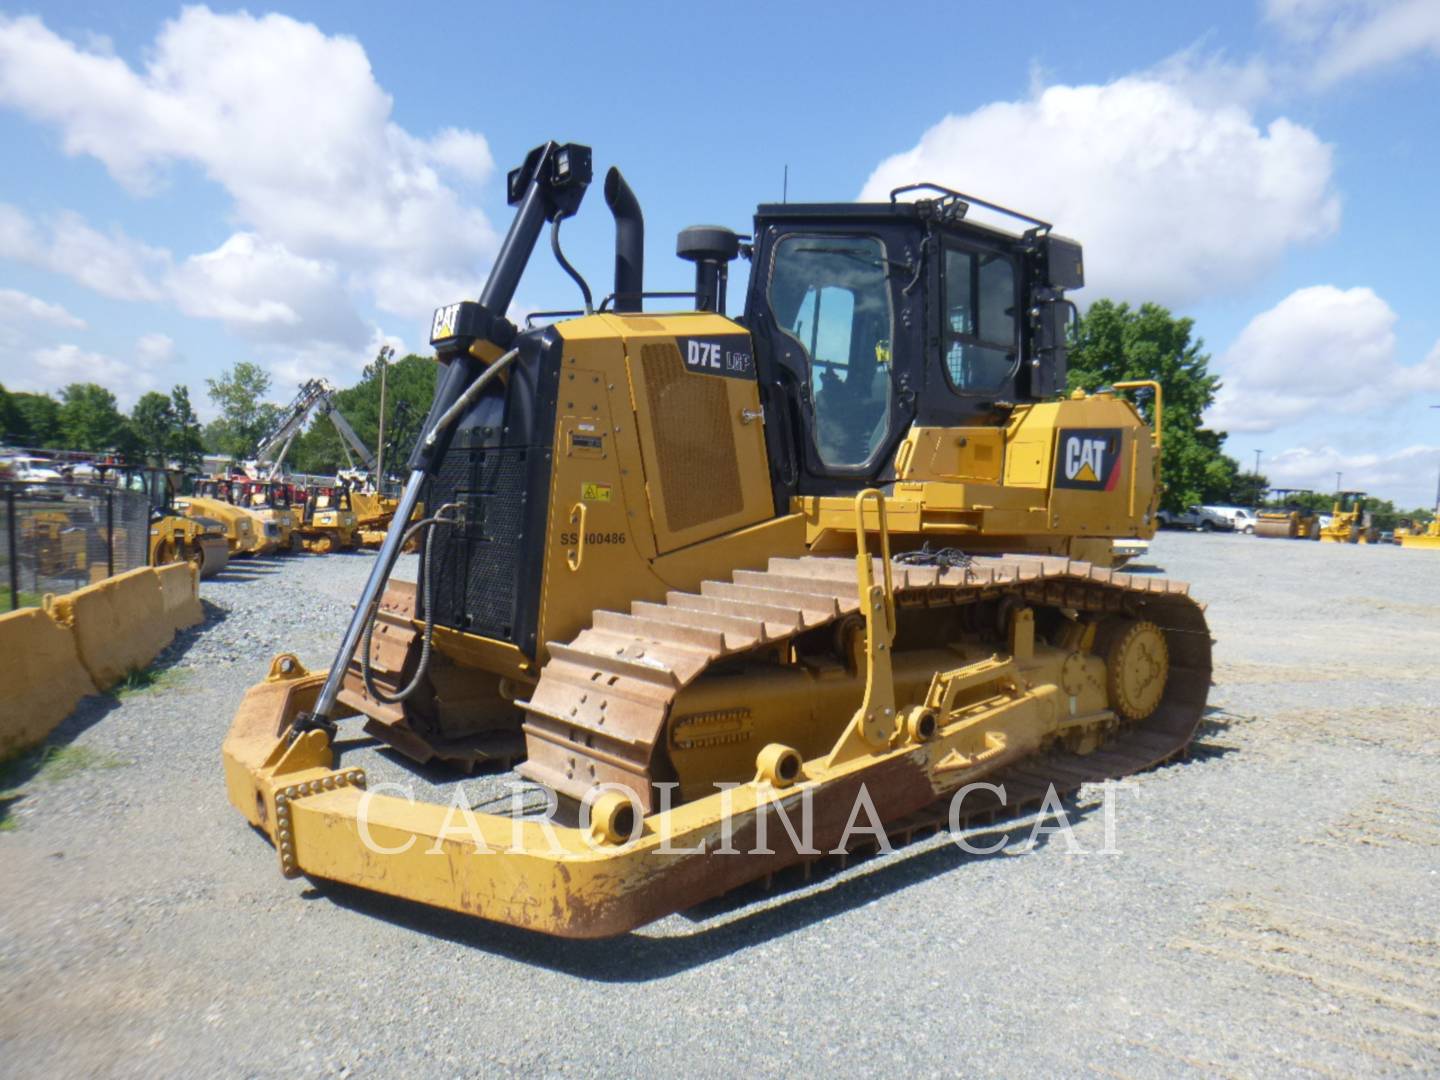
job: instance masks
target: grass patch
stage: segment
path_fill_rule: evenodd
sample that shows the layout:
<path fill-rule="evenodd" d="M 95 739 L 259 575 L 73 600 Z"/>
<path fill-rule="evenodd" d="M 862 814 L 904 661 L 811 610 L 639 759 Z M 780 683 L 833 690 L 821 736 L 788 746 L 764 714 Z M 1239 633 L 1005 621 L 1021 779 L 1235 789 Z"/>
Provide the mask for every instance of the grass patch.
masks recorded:
<path fill-rule="evenodd" d="M 44 752 L 36 775 L 37 779 L 46 782 L 59 782 L 84 772 L 96 769 L 112 769 L 128 765 L 127 761 L 111 753 L 77 745 L 48 747 Z"/>
<path fill-rule="evenodd" d="M 177 668 L 167 668 L 163 669 L 148 668 L 133 670 L 119 683 L 108 692 L 119 700 L 147 691 L 173 688 L 184 682 L 187 673 Z"/>
<path fill-rule="evenodd" d="M 18 597 L 19 602 L 17 606 L 11 607 L 11 593 L 8 586 L 0 587 L 0 613 L 30 607 L 41 607 L 43 602 L 43 593 L 20 590 Z"/>
<path fill-rule="evenodd" d="M 0 765 L 0 832 L 9 832 L 18 829 L 18 821 L 11 812 L 12 808 L 27 792 L 23 785 L 35 782 L 52 783 L 62 781 L 92 770 L 120 768 L 131 763 L 110 752 L 77 745 L 47 747 L 17 756 Z"/>

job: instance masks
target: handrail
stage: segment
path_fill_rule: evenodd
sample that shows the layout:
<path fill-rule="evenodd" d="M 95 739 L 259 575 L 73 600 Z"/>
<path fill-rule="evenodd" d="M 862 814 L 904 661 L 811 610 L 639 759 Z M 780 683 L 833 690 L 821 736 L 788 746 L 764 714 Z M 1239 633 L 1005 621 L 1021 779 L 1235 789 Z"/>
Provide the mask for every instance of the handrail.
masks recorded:
<path fill-rule="evenodd" d="M 1113 383 L 1113 388 L 1118 390 L 1131 389 L 1150 388 L 1154 394 L 1154 410 L 1152 436 L 1155 449 L 1159 452 L 1162 448 L 1162 428 L 1163 394 L 1161 385 L 1157 380 L 1130 380 Z"/>

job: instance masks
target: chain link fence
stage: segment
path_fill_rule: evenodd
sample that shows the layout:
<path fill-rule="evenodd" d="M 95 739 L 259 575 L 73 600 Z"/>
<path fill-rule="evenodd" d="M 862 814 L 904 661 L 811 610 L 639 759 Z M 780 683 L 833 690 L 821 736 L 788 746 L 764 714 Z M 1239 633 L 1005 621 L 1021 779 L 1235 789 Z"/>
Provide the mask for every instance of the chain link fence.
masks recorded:
<path fill-rule="evenodd" d="M 102 484 L 67 482 L 6 482 L 0 482 L 0 611 L 39 605 L 46 593 L 63 593 L 148 564 L 149 499 L 144 492 L 122 490 Z"/>

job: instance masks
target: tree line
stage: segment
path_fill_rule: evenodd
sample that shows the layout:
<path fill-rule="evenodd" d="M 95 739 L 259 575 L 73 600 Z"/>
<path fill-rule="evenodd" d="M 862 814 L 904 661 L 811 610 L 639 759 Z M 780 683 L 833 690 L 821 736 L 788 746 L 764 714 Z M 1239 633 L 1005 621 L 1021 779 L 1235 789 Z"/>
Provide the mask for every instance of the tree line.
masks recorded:
<path fill-rule="evenodd" d="M 1151 302 L 1137 307 L 1102 299 L 1093 304 L 1070 338 L 1068 389 L 1092 391 L 1124 380 L 1155 379 L 1163 388 L 1162 506 L 1171 511 L 1198 504 L 1262 505 L 1268 485 L 1265 477 L 1245 470 L 1221 449 L 1226 433 L 1205 428 L 1202 417 L 1221 385 L 1192 321 Z M 176 385 L 168 395 L 152 391 L 142 396 L 128 415 L 121 414 L 111 391 L 92 383 L 72 383 L 58 395 L 0 392 L 0 428 L 11 445 L 117 453 L 150 461 L 171 460 L 198 467 L 202 452 L 246 460 L 279 420 L 284 407 L 266 400 L 272 389 L 271 376 L 257 364 L 241 360 L 205 386 L 218 413 L 217 418 L 201 428 L 192 408 L 188 387 Z M 434 391 L 436 366 L 431 358 L 410 354 L 397 361 L 383 348 L 354 385 L 336 392 L 336 406 L 373 453 L 379 434 L 381 372 L 386 388 L 385 459 L 398 468 L 413 446 Z M 342 442 L 332 423 L 320 418 L 298 437 L 285 464 L 294 471 L 330 475 L 347 464 Z M 1379 521 L 1430 519 L 1428 510 L 1403 511 L 1378 498 L 1371 503 Z M 1142 395 L 1137 407 L 1151 424 L 1153 404 Z M 1331 497 L 1318 493 L 1317 506 L 1328 511 Z"/>
<path fill-rule="evenodd" d="M 1202 417 L 1221 385 L 1219 377 L 1209 371 L 1210 356 L 1204 352 L 1204 340 L 1193 337 L 1193 319 L 1177 317 L 1160 305 L 1148 303 L 1135 308 L 1104 299 L 1093 304 L 1070 339 L 1068 388 L 1091 391 L 1126 380 L 1153 379 L 1161 383 L 1163 398 L 1162 508 L 1176 512 L 1192 505 L 1232 505 L 1246 507 L 1267 506 L 1268 479 L 1255 471 L 1245 472 L 1238 461 L 1221 450 L 1226 434 L 1205 428 Z M 1386 499 L 1368 498 L 1366 506 L 1374 512 L 1377 528 L 1393 529 L 1398 520 L 1429 521 L 1433 515 L 1428 509 L 1402 510 Z M 1307 507 L 1329 513 L 1335 496 L 1316 492 L 1301 499 Z M 1153 424 L 1153 403 L 1146 398 L 1137 404 L 1146 421 Z"/>
<path fill-rule="evenodd" d="M 127 415 L 120 409 L 113 391 L 94 383 L 71 383 L 54 396 L 46 393 L 9 392 L 0 384 L 0 432 L 6 445 L 81 452 L 150 464 L 175 463 L 188 470 L 198 470 L 206 453 L 238 461 L 248 459 L 280 420 L 285 407 L 265 400 L 273 388 L 270 374 L 257 364 L 241 360 L 217 377 L 205 379 L 208 396 L 219 416 L 202 427 L 192 406 L 189 387 L 177 384 L 168 395 L 153 390 L 141 396 Z M 364 369 L 358 383 L 335 393 L 336 406 L 373 454 L 379 435 L 381 369 L 385 370 L 386 421 L 385 458 L 399 468 L 412 449 L 434 391 L 435 361 L 413 354 L 396 361 L 386 348 Z M 292 471 L 331 475 L 348 463 L 340 438 L 331 421 L 319 419 L 297 438 L 285 463 Z"/>

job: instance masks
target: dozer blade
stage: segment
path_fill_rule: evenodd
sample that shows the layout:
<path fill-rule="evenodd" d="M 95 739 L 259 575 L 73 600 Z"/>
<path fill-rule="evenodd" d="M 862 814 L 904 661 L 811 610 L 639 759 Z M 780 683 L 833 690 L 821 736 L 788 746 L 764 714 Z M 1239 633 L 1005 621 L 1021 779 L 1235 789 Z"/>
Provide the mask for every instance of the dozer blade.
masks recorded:
<path fill-rule="evenodd" d="M 1060 686 L 1030 684 L 1012 659 L 994 655 L 936 675 L 936 686 L 950 685 L 972 694 L 951 709 L 947 695 L 934 725 L 898 725 L 893 737 L 860 753 L 822 753 L 779 769 L 769 747 L 758 757 L 753 779 L 686 802 L 645 811 L 616 790 L 603 791 L 576 825 L 474 812 L 465 801 L 439 806 L 371 792 L 364 771 L 339 761 L 323 730 L 289 737 L 293 719 L 313 704 L 324 677 L 307 673 L 293 656 L 277 657 L 266 681 L 249 690 L 223 747 L 231 802 L 276 844 L 283 873 L 329 879 L 546 933 L 573 938 L 611 937 L 784 869 L 941 825 L 983 820 L 1087 783 L 1136 771 L 1183 753 L 1200 719 L 1210 679 L 1210 640 L 1200 608 L 1182 586 L 1058 559 L 1017 559 L 978 557 L 970 568 L 897 570 L 895 596 L 902 607 L 1004 600 L 1082 610 L 1127 611 L 1164 636 L 1170 672 L 1157 706 L 1141 722 L 1108 725 L 1109 738 L 1093 753 L 1068 752 L 1059 733 L 1090 718 L 1069 715 Z M 768 573 L 736 572 L 732 596 L 768 594 L 764 607 L 776 617 L 786 591 L 798 597 L 795 618 L 763 619 L 763 650 L 825 619 L 824 597 L 844 595 L 843 560 L 774 560 Z M 734 651 L 723 632 L 706 639 L 655 618 L 644 629 L 674 626 L 694 659 L 684 674 L 671 667 L 673 689 Z M 575 766 L 616 756 L 577 729 L 552 733 L 570 742 Z M 639 712 L 616 738 L 637 748 L 625 768 L 638 771 L 640 744 L 655 742 Z M 651 702 L 671 691 L 652 678 L 643 691 L 626 685 L 616 695 Z M 588 649 L 578 640 L 553 654 L 567 672 Z M 982 780 L 1004 786 L 1004 793 L 970 792 L 966 786 Z M 619 664 L 615 687 L 646 664 Z M 611 636 L 640 626 L 606 619 Z M 646 652 L 653 665 L 666 666 L 666 648 Z"/>

